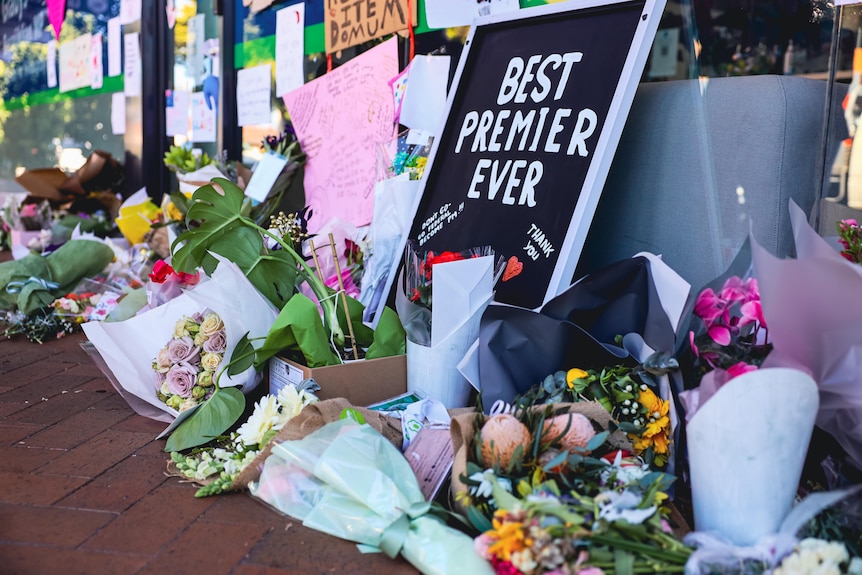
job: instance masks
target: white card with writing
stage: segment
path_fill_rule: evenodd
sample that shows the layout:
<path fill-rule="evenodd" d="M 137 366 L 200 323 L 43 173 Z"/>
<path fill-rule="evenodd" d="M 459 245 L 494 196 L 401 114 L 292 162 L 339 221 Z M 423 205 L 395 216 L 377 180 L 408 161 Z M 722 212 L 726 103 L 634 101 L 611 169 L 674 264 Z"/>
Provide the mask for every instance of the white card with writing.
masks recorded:
<path fill-rule="evenodd" d="M 268 63 L 250 68 L 242 69 L 237 72 L 237 117 L 239 126 L 266 124 L 271 123 L 272 65 Z"/>
<path fill-rule="evenodd" d="M 281 9 L 277 12 L 276 33 L 276 96 L 280 97 L 292 90 L 304 84 L 304 31 L 305 17 L 304 2 Z"/>

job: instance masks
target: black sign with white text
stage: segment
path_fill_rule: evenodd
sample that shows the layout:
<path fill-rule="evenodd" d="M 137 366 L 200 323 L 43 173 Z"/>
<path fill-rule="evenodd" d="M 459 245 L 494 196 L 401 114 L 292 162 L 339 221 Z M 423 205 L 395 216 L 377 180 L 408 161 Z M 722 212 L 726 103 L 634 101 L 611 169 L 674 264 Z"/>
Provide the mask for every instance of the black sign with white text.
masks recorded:
<path fill-rule="evenodd" d="M 570 250 L 570 225 L 582 195 L 601 193 L 588 188 L 590 179 L 602 184 L 618 139 L 602 135 L 625 72 L 638 31 L 647 19 L 644 0 L 548 13 L 515 19 L 475 26 L 462 57 L 446 122 L 432 153 L 424 189 L 409 236 L 424 250 L 445 251 L 490 245 L 508 261 L 503 277 L 496 287 L 496 300 L 533 309 L 544 303 L 553 272 Z M 591 166 L 606 154 L 603 174 L 588 178 Z M 636 86 L 644 62 L 631 75 Z M 631 101 L 623 105 L 619 131 Z"/>

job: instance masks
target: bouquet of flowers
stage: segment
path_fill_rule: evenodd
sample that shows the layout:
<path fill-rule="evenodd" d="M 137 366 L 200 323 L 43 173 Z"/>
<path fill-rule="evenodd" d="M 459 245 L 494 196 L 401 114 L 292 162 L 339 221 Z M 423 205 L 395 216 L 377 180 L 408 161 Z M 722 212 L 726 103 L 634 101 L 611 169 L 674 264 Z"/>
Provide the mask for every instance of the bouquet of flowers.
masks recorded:
<path fill-rule="evenodd" d="M 431 251 L 421 251 L 415 241 L 410 241 L 407 246 L 405 257 L 405 269 L 406 291 L 408 299 L 414 303 L 430 310 L 432 306 L 432 294 L 433 266 L 437 264 L 493 255 L 493 249 L 489 246 L 479 247 L 461 251 L 445 251 L 438 253 Z"/>
<path fill-rule="evenodd" d="M 860 227 L 855 219 L 845 219 L 835 223 L 839 236 L 839 242 L 842 247 L 841 256 L 851 262 L 858 264 L 862 264 L 862 227 Z"/>
<path fill-rule="evenodd" d="M 617 452 L 591 481 L 587 492 L 562 492 L 552 480 L 535 489 L 519 488 L 517 496 L 510 493 L 492 473 L 485 474 L 498 508 L 488 529 L 475 539 L 478 554 L 490 561 L 496 573 L 510 575 L 603 575 L 607 573 L 681 573 L 692 550 L 675 538 L 670 524 L 663 516 L 663 505 L 667 498 L 665 490 L 674 479 L 654 472 L 636 458 L 624 457 L 622 452 Z"/>
<path fill-rule="evenodd" d="M 670 402 L 660 397 L 657 384 L 649 370 L 658 375 L 676 367 L 676 361 L 664 354 L 654 354 L 642 365 L 634 367 L 618 365 L 599 370 L 586 370 L 574 368 L 549 375 L 539 384 L 530 389 L 520 400 L 526 404 L 590 401 L 597 402 L 607 410 L 613 419 L 613 426 L 627 433 L 635 454 L 644 458 L 647 463 L 656 467 L 663 467 L 668 461 L 672 436 L 670 414 Z"/>
<path fill-rule="evenodd" d="M 152 364 L 156 393 L 159 399 L 169 406 L 181 412 L 202 403 L 212 395 L 217 378 L 217 371 L 221 365 L 226 348 L 227 340 L 224 323 L 218 314 L 206 309 L 191 316 L 184 316 L 176 323 L 172 337 L 164 347 L 160 349 Z"/>
<path fill-rule="evenodd" d="M 184 476 L 204 485 L 196 493 L 195 497 L 204 497 L 246 487 L 236 483 L 241 473 L 258 458 L 262 450 L 290 420 L 297 416 L 305 406 L 319 401 L 313 392 L 320 388 L 311 379 L 298 386 L 287 385 L 280 389 L 277 395 L 268 394 L 256 403 L 252 414 L 235 432 L 216 441 L 214 445 L 194 449 L 188 456 L 176 451 L 171 453 L 171 459 L 177 470 Z"/>
<path fill-rule="evenodd" d="M 589 494 L 598 477 L 607 464 L 601 457 L 618 450 L 631 451 L 631 443 L 620 429 L 610 432 L 611 418 L 606 409 L 596 402 L 586 402 L 531 406 L 521 403 L 487 417 L 482 413 L 460 415 L 453 418 L 450 428 L 455 456 L 452 474 L 452 488 L 455 502 L 460 506 L 473 526 L 480 530 L 486 530 L 499 506 L 491 490 L 492 484 L 499 483 L 509 491 L 531 492 L 552 481 L 563 489 Z M 489 482 L 489 472 L 494 478 Z"/>
<path fill-rule="evenodd" d="M 845 545 L 840 542 L 811 538 L 806 538 L 799 542 L 792 553 L 784 558 L 779 566 L 772 571 L 773 575 L 796 575 L 820 573 L 832 573 L 842 575 L 862 575 L 862 558 L 856 557 L 851 558 Z"/>
<path fill-rule="evenodd" d="M 697 389 L 682 392 L 681 397 L 687 409 L 687 420 L 726 382 L 736 376 L 758 369 L 772 349 L 767 336 L 767 327 L 763 314 L 757 280 L 753 278 L 743 279 L 737 276 L 730 276 L 717 294 L 712 288 L 706 288 L 698 295 L 692 313 L 702 325 L 701 333 L 689 332 L 690 349 L 694 357 L 692 377 Z"/>
<path fill-rule="evenodd" d="M 75 323 L 83 323 L 87 321 L 103 321 L 111 311 L 118 305 L 121 294 L 110 291 L 99 293 L 94 292 L 70 293 L 54 301 L 52 305 L 55 314 L 72 318 Z"/>

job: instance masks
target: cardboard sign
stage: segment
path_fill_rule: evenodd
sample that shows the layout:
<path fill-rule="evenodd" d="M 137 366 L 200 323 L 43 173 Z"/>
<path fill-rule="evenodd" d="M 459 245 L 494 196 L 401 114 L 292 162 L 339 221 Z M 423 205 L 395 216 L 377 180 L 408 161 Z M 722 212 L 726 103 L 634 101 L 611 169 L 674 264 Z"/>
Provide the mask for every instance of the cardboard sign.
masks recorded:
<path fill-rule="evenodd" d="M 571 3 L 549 5 L 477 20 L 468 37 L 449 98 L 445 127 L 431 150 L 422 197 L 418 203 L 409 237 L 417 240 L 423 250 L 460 250 L 488 245 L 507 260 L 506 270 L 496 288 L 496 301 L 535 309 L 569 285 L 664 6 L 664 0 L 640 0 L 606 5 Z"/>
<path fill-rule="evenodd" d="M 400 31 L 417 25 L 417 2 L 406 0 L 388 0 L 384 2 L 377 0 L 325 0 L 324 21 L 326 53 L 331 53 Z"/>

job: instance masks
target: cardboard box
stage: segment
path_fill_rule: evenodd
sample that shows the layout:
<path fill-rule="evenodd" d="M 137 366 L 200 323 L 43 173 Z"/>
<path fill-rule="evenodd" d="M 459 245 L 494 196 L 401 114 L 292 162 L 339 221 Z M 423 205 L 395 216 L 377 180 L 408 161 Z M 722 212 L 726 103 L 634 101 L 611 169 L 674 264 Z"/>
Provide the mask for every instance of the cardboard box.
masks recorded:
<path fill-rule="evenodd" d="M 26 170 L 14 179 L 29 192 L 31 196 L 38 198 L 42 198 L 57 202 L 64 200 L 69 195 L 63 193 L 60 189 L 68 179 L 68 175 L 58 168 L 41 168 Z"/>
<path fill-rule="evenodd" d="M 406 355 L 390 357 L 355 361 L 333 366 L 310 368 L 280 357 L 270 358 L 269 371 L 270 378 L 269 393 L 276 394 L 285 384 L 297 385 L 311 376 L 322 388 L 317 394 L 321 400 L 342 397 L 347 399 L 351 404 L 364 407 L 407 392 Z"/>

